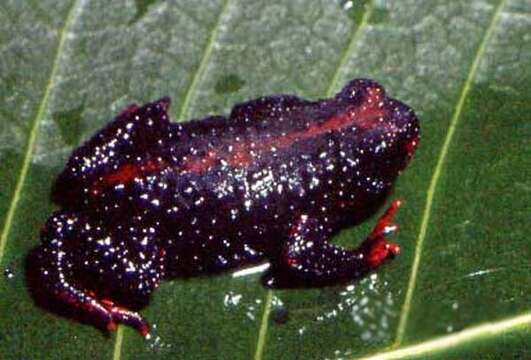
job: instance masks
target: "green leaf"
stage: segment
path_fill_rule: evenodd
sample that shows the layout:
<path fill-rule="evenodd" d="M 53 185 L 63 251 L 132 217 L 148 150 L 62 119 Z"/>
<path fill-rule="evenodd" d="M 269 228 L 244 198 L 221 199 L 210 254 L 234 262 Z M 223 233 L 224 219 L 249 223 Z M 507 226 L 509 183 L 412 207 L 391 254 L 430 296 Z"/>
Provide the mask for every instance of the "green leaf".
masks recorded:
<path fill-rule="evenodd" d="M 442 358 L 529 357 L 531 318 L 530 246 L 531 156 L 531 5 L 528 0 L 288 1 L 227 0 L 223 1 L 133 1 L 73 0 L 64 2 L 16 0 L 0 3 L 0 227 L 0 321 L 0 351 L 2 359 L 198 359 L 385 358 Z M 36 307 L 27 290 L 24 275 L 25 256 L 39 241 L 39 229 L 55 207 L 49 200 L 50 186 L 73 148 L 131 102 L 144 102 L 166 95 L 172 96 L 172 117 L 178 121 L 226 112 L 237 102 L 267 94 L 292 93 L 311 98 L 329 96 L 354 77 L 369 77 L 380 81 L 391 95 L 408 103 L 417 111 L 422 123 L 422 141 L 413 163 L 399 180 L 393 197 L 406 200 L 399 215 L 402 255 L 379 272 L 354 285 L 321 289 L 268 291 L 259 285 L 259 274 L 240 277 L 228 275 L 165 282 L 143 313 L 156 326 L 154 339 L 147 343 L 129 328 L 123 328 L 108 338 L 93 328 L 57 316 Z M 335 241 L 353 247 L 369 230 L 371 223 L 342 232 Z"/>

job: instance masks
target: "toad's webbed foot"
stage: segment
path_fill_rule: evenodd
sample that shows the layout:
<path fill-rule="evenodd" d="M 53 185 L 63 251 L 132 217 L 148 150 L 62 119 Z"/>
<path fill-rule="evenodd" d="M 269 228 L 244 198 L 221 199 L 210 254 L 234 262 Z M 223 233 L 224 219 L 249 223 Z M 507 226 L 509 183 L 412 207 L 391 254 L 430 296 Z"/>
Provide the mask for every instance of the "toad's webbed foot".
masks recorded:
<path fill-rule="evenodd" d="M 400 249 L 398 245 L 386 240 L 385 236 L 397 230 L 398 226 L 391 223 L 393 217 L 400 205 L 400 201 L 394 201 L 384 214 L 380 218 L 371 233 L 357 249 L 349 250 L 333 245 L 328 242 L 330 235 L 326 227 L 321 224 L 318 219 L 302 215 L 292 231 L 279 257 L 272 260 L 271 268 L 264 276 L 262 280 L 266 286 L 275 288 L 317 286 L 326 286 L 361 278 L 370 272 L 376 269 L 387 260 L 392 258 L 399 254 Z"/>

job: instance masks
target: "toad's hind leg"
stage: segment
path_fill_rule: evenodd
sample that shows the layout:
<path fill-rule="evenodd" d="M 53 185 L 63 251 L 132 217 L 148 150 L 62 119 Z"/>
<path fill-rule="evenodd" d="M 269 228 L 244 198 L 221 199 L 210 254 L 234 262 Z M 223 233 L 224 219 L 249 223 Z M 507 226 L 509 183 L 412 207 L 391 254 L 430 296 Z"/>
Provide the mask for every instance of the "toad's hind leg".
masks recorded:
<path fill-rule="evenodd" d="M 78 207 L 89 195 L 96 196 L 107 187 L 122 182 L 131 181 L 136 176 L 162 168 L 165 164 L 162 155 L 167 151 L 168 141 L 172 135 L 170 122 L 167 110 L 170 104 L 169 98 L 162 98 L 157 101 L 141 106 L 131 105 L 72 153 L 65 168 L 55 181 L 52 196 L 54 201 L 60 205 L 71 207 Z"/>
<path fill-rule="evenodd" d="M 377 268 L 387 260 L 399 254 L 399 246 L 386 240 L 384 236 L 396 230 L 397 226 L 390 223 L 393 216 L 400 205 L 400 201 L 395 201 L 378 221 L 372 232 L 357 249 L 349 250 L 328 243 L 329 233 L 319 220 L 303 215 L 299 218 L 278 258 L 273 259 L 270 270 L 264 274 L 263 281 L 266 286 L 275 288 L 316 286 L 326 286 L 361 278 Z"/>
<path fill-rule="evenodd" d="M 144 286 L 141 295 L 148 296 L 154 287 L 158 285 L 158 278 L 145 269 L 145 275 L 157 279 L 156 283 L 146 286 L 145 281 L 138 273 L 110 282 L 109 269 L 116 265 L 116 259 L 105 258 L 113 253 L 128 254 L 130 260 L 135 254 L 134 247 L 121 248 L 121 244 L 116 242 L 116 233 L 104 233 L 101 224 L 91 224 L 74 213 L 62 212 L 52 216 L 43 229 L 41 235 L 42 244 L 34 250 L 28 263 L 30 285 L 38 302 L 55 305 L 63 305 L 67 314 L 80 316 L 87 321 L 103 327 L 110 331 L 115 330 L 118 323 L 129 324 L 145 336 L 149 333 L 149 326 L 140 314 L 116 303 L 113 297 L 114 289 L 123 283 L 130 287 Z M 147 262 L 155 264 L 153 257 L 147 252 L 141 255 L 145 257 Z M 136 263 L 132 265 L 144 268 L 143 264 Z M 124 266 L 130 266 L 130 261 L 125 261 Z M 124 236 L 131 235 L 124 231 Z"/>

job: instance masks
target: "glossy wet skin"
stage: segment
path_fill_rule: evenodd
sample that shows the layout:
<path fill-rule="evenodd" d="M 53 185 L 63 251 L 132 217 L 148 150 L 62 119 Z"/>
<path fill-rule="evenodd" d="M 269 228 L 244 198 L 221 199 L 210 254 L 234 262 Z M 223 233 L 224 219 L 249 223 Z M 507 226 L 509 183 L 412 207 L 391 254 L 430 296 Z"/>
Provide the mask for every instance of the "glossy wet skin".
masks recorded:
<path fill-rule="evenodd" d="M 275 287 L 325 286 L 362 277 L 399 252 L 399 247 L 383 238 L 397 227 L 389 222 L 400 203 L 394 202 L 365 241 L 356 250 L 345 250 L 327 242 L 341 228 L 362 222 L 382 205 L 400 171 L 405 168 L 418 143 L 419 131 L 417 119 L 409 107 L 386 96 L 382 87 L 371 80 L 354 80 L 333 98 L 312 102 L 286 95 L 267 97 L 236 105 L 229 117 L 214 117 L 178 124 L 168 121 L 169 98 L 142 106 L 131 105 L 108 125 L 74 152 L 55 184 L 53 196 L 62 209 L 51 216 L 41 232 L 41 245 L 35 250 L 31 264 L 44 295 L 86 314 L 111 331 L 121 322 L 135 327 L 146 336 L 149 326 L 135 310 L 146 304 L 151 293 L 163 279 L 214 273 L 266 261 L 272 265 L 263 278 L 264 285 Z"/>

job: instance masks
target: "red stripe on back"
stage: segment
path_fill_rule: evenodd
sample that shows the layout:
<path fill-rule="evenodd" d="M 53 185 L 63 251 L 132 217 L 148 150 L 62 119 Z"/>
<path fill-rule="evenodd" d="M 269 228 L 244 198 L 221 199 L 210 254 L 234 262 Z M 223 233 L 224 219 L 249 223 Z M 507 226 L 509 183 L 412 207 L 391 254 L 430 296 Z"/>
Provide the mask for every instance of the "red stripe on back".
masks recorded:
<path fill-rule="evenodd" d="M 369 101 L 365 104 L 359 107 L 351 108 L 344 112 L 335 115 L 323 122 L 313 124 L 306 129 L 298 131 L 274 138 L 252 146 L 249 141 L 244 142 L 233 145 L 231 152 L 224 151 L 220 152 L 209 152 L 207 156 L 197 158 L 191 158 L 183 163 L 182 169 L 186 171 L 199 173 L 206 172 L 219 161 L 223 160 L 233 167 L 246 167 L 252 163 L 256 155 L 270 151 L 287 148 L 297 142 L 317 137 L 328 132 L 337 131 L 350 127 L 356 127 L 363 130 L 369 129 L 378 125 L 378 119 L 385 115 L 385 110 L 379 106 L 380 98 L 379 93 L 369 94 Z"/>

